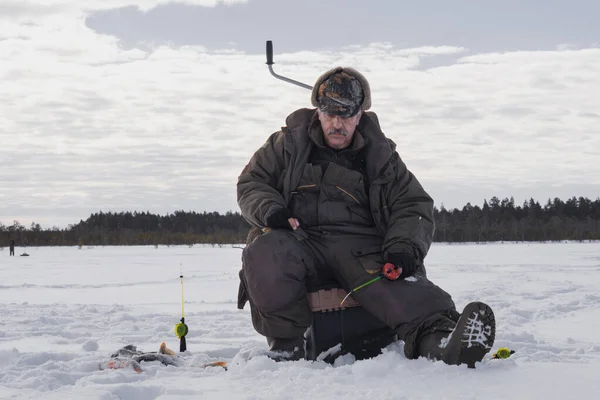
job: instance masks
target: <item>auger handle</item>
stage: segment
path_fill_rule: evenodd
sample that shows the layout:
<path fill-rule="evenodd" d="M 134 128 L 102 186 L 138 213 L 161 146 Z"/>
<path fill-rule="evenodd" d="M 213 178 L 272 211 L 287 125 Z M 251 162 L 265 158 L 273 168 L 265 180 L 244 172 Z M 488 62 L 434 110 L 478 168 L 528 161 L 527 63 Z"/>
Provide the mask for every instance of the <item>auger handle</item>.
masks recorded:
<path fill-rule="evenodd" d="M 273 57 L 273 46 L 272 41 L 266 41 L 266 54 L 267 60 L 266 64 L 267 64 L 270 72 L 275 78 L 291 83 L 295 85 L 312 91 L 314 87 L 295 80 L 279 75 L 274 72 L 272 65 L 274 64 Z"/>

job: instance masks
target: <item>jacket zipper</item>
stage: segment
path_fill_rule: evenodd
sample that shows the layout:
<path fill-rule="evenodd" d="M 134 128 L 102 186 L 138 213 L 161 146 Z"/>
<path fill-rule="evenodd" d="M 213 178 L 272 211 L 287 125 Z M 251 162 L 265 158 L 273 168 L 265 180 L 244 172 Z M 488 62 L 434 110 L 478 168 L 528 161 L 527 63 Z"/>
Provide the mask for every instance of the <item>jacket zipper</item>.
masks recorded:
<path fill-rule="evenodd" d="M 336 186 L 336 188 L 350 197 L 358 204 L 361 204 L 356 197 L 351 194 L 345 190 L 338 186 Z"/>
<path fill-rule="evenodd" d="M 316 184 L 305 184 L 307 185 L 302 185 L 297 187 L 295 190 L 296 191 L 301 189 L 305 189 L 309 188 L 316 187 Z"/>

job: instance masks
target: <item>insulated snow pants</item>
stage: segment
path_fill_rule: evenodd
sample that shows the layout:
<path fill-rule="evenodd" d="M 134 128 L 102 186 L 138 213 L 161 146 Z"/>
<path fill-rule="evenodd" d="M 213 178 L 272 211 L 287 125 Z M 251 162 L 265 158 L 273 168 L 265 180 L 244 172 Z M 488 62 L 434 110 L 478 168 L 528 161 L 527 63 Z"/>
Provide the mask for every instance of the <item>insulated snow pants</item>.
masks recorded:
<path fill-rule="evenodd" d="M 260 235 L 244 249 L 242 257 L 242 280 L 249 298 L 253 324 L 257 332 L 268 337 L 291 338 L 302 336 L 312 321 L 312 314 L 307 297 L 307 287 L 317 286 L 319 282 L 335 279 L 347 292 L 377 276 L 384 262 L 382 255 L 382 239 L 375 237 L 347 235 L 343 236 L 316 236 L 302 237 L 293 231 L 277 229 Z M 450 331 L 457 316 L 454 303 L 450 295 L 427 279 L 424 266 L 420 265 L 414 276 L 404 280 L 392 281 L 382 279 L 356 291 L 351 296 L 364 308 L 397 332 L 400 339 L 405 341 L 405 352 L 408 358 L 417 358 L 416 341 L 423 335 L 435 330 Z"/>

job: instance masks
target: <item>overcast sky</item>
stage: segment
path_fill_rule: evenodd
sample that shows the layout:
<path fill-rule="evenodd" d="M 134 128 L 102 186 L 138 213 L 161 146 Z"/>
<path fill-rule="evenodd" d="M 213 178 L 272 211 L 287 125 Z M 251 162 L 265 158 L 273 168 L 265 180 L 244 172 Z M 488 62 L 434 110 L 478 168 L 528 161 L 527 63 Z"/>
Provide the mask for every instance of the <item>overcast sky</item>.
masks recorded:
<path fill-rule="evenodd" d="M 265 40 L 274 40 L 276 72 L 312 85 L 322 72 L 336 65 L 353 66 L 364 73 L 372 85 L 373 109 L 379 116 L 384 132 L 398 144 L 398 152 L 440 206 L 482 205 L 484 199 L 514 197 L 518 204 L 531 197 L 545 204 L 548 198 L 582 196 L 594 199 L 600 196 L 600 26 L 594 19 L 600 14 L 600 1 L 450 1 L 255 0 L 218 3 L 208 0 L 188 0 L 173 4 L 166 0 L 1 0 L 0 5 L 0 223 L 11 226 L 14 220 L 28 226 L 33 220 L 45 227 L 73 224 L 97 211 L 150 211 L 161 215 L 179 210 L 238 212 L 235 194 L 236 178 L 255 150 L 284 123 L 286 116 L 299 107 L 310 107 L 310 91 L 272 78 L 265 65 Z"/>

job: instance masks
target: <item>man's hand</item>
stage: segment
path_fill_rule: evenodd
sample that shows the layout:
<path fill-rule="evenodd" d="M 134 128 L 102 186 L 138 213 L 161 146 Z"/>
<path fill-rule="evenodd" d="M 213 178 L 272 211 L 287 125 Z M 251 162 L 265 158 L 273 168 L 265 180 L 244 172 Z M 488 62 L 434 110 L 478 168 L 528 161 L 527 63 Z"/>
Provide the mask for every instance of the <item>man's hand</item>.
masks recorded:
<path fill-rule="evenodd" d="M 389 262 L 397 266 L 401 269 L 401 273 L 398 279 L 403 279 L 412 275 L 413 275 L 417 267 L 416 263 L 416 259 L 414 255 L 407 253 L 390 253 L 387 258 L 387 262 Z"/>
<path fill-rule="evenodd" d="M 266 223 L 269 228 L 276 229 L 290 229 L 295 230 L 299 227 L 300 223 L 297 219 L 293 217 L 291 211 L 286 208 L 281 208 L 267 217 Z"/>

